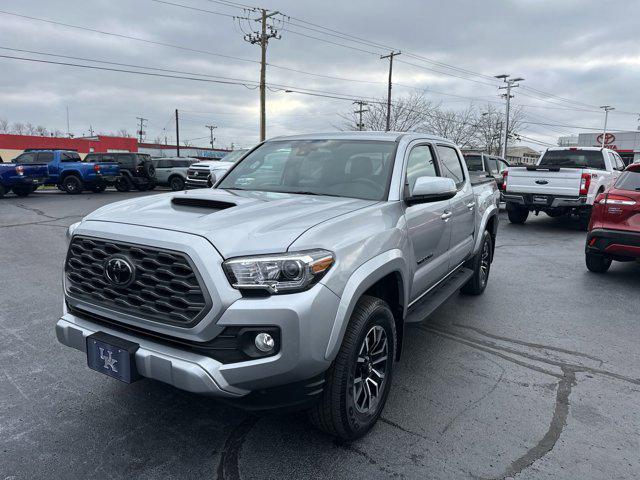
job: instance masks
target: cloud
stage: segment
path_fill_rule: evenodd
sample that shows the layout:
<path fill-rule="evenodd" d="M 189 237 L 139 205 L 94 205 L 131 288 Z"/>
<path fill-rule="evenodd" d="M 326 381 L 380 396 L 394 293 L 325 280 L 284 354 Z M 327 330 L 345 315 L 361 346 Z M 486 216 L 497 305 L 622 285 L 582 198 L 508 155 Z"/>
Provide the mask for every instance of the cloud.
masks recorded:
<path fill-rule="evenodd" d="M 388 62 L 378 57 L 386 49 L 347 40 L 340 35 L 324 36 L 301 19 L 404 51 L 394 66 L 394 95 L 408 94 L 414 89 L 426 89 L 428 96 L 452 109 L 464 108 L 469 103 L 502 102 L 494 81 L 411 57 L 410 53 L 491 76 L 504 72 L 525 77 L 524 85 L 595 106 L 606 103 L 617 107 L 610 120 L 612 128 L 636 129 L 636 117 L 620 113 L 640 111 L 640 93 L 629 87 L 637 82 L 640 53 L 635 33 L 640 4 L 634 1 L 544 1 L 462 0 L 434 2 L 407 0 L 400 2 L 327 0 L 319 4 L 287 0 L 273 0 L 263 6 L 286 13 L 293 18 L 280 26 L 282 39 L 270 41 L 268 53 L 268 83 L 333 92 L 352 97 L 385 97 Z M 70 111 L 71 128 L 77 135 L 88 130 L 89 123 L 98 131 L 136 130 L 136 116 L 148 117 L 148 138 L 174 135 L 174 109 L 182 110 L 181 138 L 195 138 L 207 136 L 206 124 L 217 124 L 216 136 L 221 144 L 250 145 L 258 140 L 258 91 L 240 86 L 153 77 L 0 59 L 0 117 L 13 121 L 30 122 L 64 130 L 67 105 Z M 0 46 L 257 81 L 259 77 L 259 48 L 242 40 L 250 23 L 143 0 L 133 1 L 32 0 L 3 7 L 14 12 L 208 52 L 202 53 L 145 43 L 1 14 Z M 331 129 L 340 122 L 337 114 L 351 109 L 350 101 L 268 91 L 268 136 Z M 597 127 L 603 122 L 600 112 L 577 112 L 578 105 L 548 97 L 544 102 L 534 91 L 515 90 L 514 104 L 528 105 L 526 112 L 553 123 Z M 525 135 L 553 143 L 559 134 L 578 129 L 536 126 Z M 246 12 L 203 0 L 182 0 L 183 4 L 243 16 Z M 358 80 L 353 82 L 295 73 L 291 69 Z M 372 53 L 367 53 L 315 40 L 307 36 L 320 37 Z M 251 61 L 241 61 L 214 55 L 218 53 Z M 3 49 L 0 55 L 18 55 Z"/>

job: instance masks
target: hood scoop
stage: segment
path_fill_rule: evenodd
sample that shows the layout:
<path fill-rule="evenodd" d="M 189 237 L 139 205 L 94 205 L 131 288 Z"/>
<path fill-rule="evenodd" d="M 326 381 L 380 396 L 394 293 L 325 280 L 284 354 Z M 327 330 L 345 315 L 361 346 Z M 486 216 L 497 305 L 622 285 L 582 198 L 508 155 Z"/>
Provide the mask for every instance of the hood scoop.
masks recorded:
<path fill-rule="evenodd" d="M 191 207 L 204 208 L 212 210 L 221 210 L 237 206 L 235 203 L 223 201 L 204 198 L 186 196 L 184 197 L 176 197 L 172 198 L 172 204 L 178 206 L 184 206 Z"/>

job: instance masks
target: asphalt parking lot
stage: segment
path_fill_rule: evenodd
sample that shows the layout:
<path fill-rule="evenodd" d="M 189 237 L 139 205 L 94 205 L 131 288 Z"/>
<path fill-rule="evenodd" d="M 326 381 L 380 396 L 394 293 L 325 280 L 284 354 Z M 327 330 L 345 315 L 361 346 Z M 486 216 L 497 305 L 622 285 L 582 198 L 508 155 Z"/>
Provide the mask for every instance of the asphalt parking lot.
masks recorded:
<path fill-rule="evenodd" d="M 482 297 L 456 296 L 423 324 L 408 329 L 404 358 L 397 366 L 393 388 L 382 419 L 368 436 L 352 444 L 341 444 L 311 429 L 303 414 L 256 416 L 148 379 L 128 386 L 89 370 L 81 353 L 57 344 L 53 327 L 61 312 L 61 279 L 66 227 L 100 205 L 141 194 L 109 192 L 71 196 L 57 192 L 38 192 L 27 198 L 5 197 L 0 205 L 0 479 L 79 478 L 196 479 L 345 478 L 547 478 L 640 478 L 640 264 L 615 264 L 607 275 L 599 276 L 586 271 L 583 252 L 584 234 L 570 221 L 539 216 L 523 226 L 512 226 L 503 217 L 489 285 Z"/>

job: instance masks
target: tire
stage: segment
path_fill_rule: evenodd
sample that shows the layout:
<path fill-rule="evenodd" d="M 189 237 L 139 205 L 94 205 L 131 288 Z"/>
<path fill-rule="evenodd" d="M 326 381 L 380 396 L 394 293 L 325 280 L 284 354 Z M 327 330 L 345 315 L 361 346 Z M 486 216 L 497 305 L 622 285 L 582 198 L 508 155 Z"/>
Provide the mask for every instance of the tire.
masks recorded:
<path fill-rule="evenodd" d="M 39 188 L 39 185 L 31 185 L 31 191 L 34 192 Z"/>
<path fill-rule="evenodd" d="M 131 181 L 126 177 L 122 176 L 116 183 L 115 186 L 116 190 L 120 192 L 128 192 L 131 190 L 132 186 Z"/>
<path fill-rule="evenodd" d="M 597 273 L 606 273 L 609 269 L 612 263 L 612 259 L 604 257 L 604 256 L 592 253 L 586 253 L 585 257 L 586 263 L 587 268 L 592 272 Z"/>
<path fill-rule="evenodd" d="M 20 197 L 25 197 L 29 195 L 32 191 L 31 189 L 31 185 L 21 185 L 17 186 L 13 186 L 12 190 L 14 194 Z"/>
<path fill-rule="evenodd" d="M 588 230 L 590 222 L 591 217 L 592 209 L 590 206 L 589 208 L 585 208 L 580 211 L 579 214 L 579 225 L 581 230 L 586 231 Z"/>
<path fill-rule="evenodd" d="M 325 387 L 318 403 L 309 410 L 308 415 L 311 422 L 315 427 L 331 435 L 346 441 L 354 440 L 363 436 L 374 426 L 382 412 L 391 386 L 396 346 L 396 333 L 393 315 L 387 303 L 375 297 L 363 296 L 358 302 L 350 319 L 338 354 L 327 372 Z M 374 394 L 376 379 L 378 382 L 377 395 Z M 357 385 L 363 385 L 359 390 Z"/>
<path fill-rule="evenodd" d="M 2 185 L 0 183 L 0 198 L 1 198 L 7 193 L 7 189 Z"/>
<path fill-rule="evenodd" d="M 184 190 L 185 188 L 185 182 L 183 178 L 179 176 L 174 176 L 169 179 L 169 185 L 172 191 L 177 191 Z"/>
<path fill-rule="evenodd" d="M 62 187 L 65 192 L 69 194 L 78 194 L 82 192 L 83 188 L 83 182 L 78 176 L 74 175 L 69 175 L 63 179 L 62 183 Z"/>
<path fill-rule="evenodd" d="M 461 292 L 470 295 L 479 295 L 483 293 L 486 288 L 488 282 L 493 254 L 493 241 L 489 231 L 485 230 L 483 234 L 481 247 L 477 254 L 473 258 L 470 267 L 473 268 L 474 274 L 467 284 L 462 287 Z"/>
<path fill-rule="evenodd" d="M 528 218 L 529 212 L 528 210 L 516 204 L 511 203 L 507 203 L 506 208 L 507 206 L 507 211 L 508 217 L 510 222 L 516 224 L 524 224 Z"/>
<path fill-rule="evenodd" d="M 102 184 L 98 184 L 100 185 L 94 185 L 91 187 L 91 191 L 95 193 L 101 193 L 105 191 L 106 189 L 106 185 Z"/>

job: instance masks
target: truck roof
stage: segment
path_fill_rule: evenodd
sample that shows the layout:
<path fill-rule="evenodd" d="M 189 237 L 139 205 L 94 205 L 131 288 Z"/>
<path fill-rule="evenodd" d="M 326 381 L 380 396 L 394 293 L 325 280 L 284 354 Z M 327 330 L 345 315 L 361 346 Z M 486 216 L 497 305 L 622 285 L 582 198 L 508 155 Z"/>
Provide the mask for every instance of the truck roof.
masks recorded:
<path fill-rule="evenodd" d="M 351 131 L 347 132 L 335 132 L 315 133 L 292 135 L 273 137 L 267 141 L 294 140 L 367 140 L 395 142 L 402 138 L 407 138 L 426 139 L 453 143 L 452 141 L 445 138 L 428 134 L 405 132 L 360 131 Z"/>
<path fill-rule="evenodd" d="M 575 147 L 553 147 L 547 148 L 547 151 L 560 151 L 573 150 L 573 151 L 577 150 L 598 151 L 602 151 L 604 147 L 577 147 L 573 146 Z"/>

